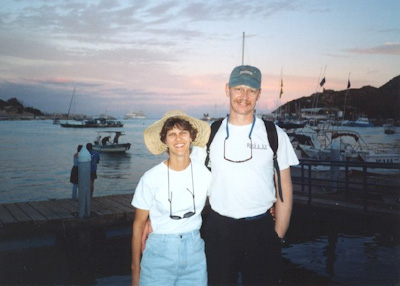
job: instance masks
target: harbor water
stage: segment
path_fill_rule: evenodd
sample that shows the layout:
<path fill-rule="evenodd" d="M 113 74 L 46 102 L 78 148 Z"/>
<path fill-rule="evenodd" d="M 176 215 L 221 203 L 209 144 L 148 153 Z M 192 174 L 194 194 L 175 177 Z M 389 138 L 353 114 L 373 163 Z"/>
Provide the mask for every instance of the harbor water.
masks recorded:
<path fill-rule="evenodd" d="M 399 226 L 387 221 L 372 225 L 357 218 L 344 218 L 324 224 L 309 217 L 295 208 L 290 230 L 283 251 L 287 284 L 300 285 L 400 285 L 400 257 Z M 0 284 L 23 285 L 130 285 L 130 240 L 131 230 L 129 225 L 112 230 L 98 230 L 94 233 L 74 233 L 69 235 L 32 237 L 11 241 L 0 239 Z M 85 129 L 63 128 L 49 120 L 42 121 L 0 121 L 0 203 L 7 203 L 70 198 L 72 185 L 68 180 L 77 145 L 95 141 L 98 129 Z M 126 154 L 101 155 L 94 195 L 99 196 L 118 194 L 133 194 L 136 186 L 143 173 L 164 158 L 150 155 L 143 143 L 143 130 L 155 120 L 151 119 L 125 121 L 124 127 L 119 129 L 127 133 L 119 140 L 133 144 Z M 400 153 L 400 133 L 385 135 L 381 126 L 371 128 L 352 128 L 362 135 L 373 149 L 378 152 Z M 332 212 L 325 217 L 339 216 Z"/>

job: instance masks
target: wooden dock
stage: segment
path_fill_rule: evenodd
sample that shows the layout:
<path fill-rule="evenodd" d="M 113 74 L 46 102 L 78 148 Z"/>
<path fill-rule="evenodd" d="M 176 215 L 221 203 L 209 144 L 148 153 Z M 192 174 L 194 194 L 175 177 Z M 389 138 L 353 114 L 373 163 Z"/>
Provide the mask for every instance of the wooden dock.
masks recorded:
<path fill-rule="evenodd" d="M 70 199 L 62 199 L 43 201 L 22 202 L 14 203 L 0 204 L 0 236 L 4 237 L 9 236 L 17 236 L 20 234 L 33 234 L 38 233 L 55 234 L 65 233 L 72 230 L 87 229 L 98 227 L 106 228 L 122 225 L 129 227 L 132 223 L 134 216 L 134 209 L 131 205 L 132 195 L 116 195 L 100 197 L 94 197 L 91 206 L 91 217 L 80 219 L 78 216 L 78 201 Z M 310 206 L 314 208 L 329 209 L 340 212 L 367 215 L 377 217 L 387 217 L 398 220 L 400 219 L 399 205 L 376 204 L 369 205 L 367 212 L 366 212 L 362 201 L 346 200 L 335 195 L 313 193 L 313 197 L 311 203 L 306 193 L 302 193 L 297 186 L 294 189 L 294 205 Z M 204 209 L 203 213 L 208 214 L 209 206 Z"/>
<path fill-rule="evenodd" d="M 116 195 L 100 197 L 93 197 L 91 205 L 91 217 L 80 219 L 78 216 L 78 201 L 70 199 L 59 199 L 55 200 L 9 203 L 0 205 L 0 234 L 3 236 L 24 233 L 40 232 L 51 233 L 59 233 L 60 230 L 65 231 L 74 229 L 115 225 L 131 223 L 134 216 L 134 209 L 131 205 L 132 195 Z"/>

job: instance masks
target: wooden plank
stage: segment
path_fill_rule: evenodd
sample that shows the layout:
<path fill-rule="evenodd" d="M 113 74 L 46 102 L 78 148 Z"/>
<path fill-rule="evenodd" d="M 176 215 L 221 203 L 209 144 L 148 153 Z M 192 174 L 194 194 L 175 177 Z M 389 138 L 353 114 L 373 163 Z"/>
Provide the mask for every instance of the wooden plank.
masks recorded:
<path fill-rule="evenodd" d="M 29 202 L 29 206 L 30 205 L 36 210 L 42 214 L 47 220 L 56 220 L 60 219 L 60 216 L 58 215 L 53 211 L 45 204 L 42 202 Z"/>
<path fill-rule="evenodd" d="M 59 216 L 60 218 L 65 219 L 75 218 L 71 212 L 60 205 L 59 206 L 58 202 L 55 200 L 51 201 L 44 201 L 43 204 L 45 205 L 51 210 Z"/>
<path fill-rule="evenodd" d="M 134 211 L 134 209 L 132 205 L 131 206 L 132 197 L 131 195 L 127 196 L 126 195 L 122 196 L 113 196 L 109 198 L 111 199 L 130 209 L 132 210 L 130 211 Z"/>
<path fill-rule="evenodd" d="M 107 209 L 113 213 L 114 214 L 116 214 L 120 212 L 120 210 L 118 208 L 111 204 L 107 203 L 104 199 L 104 197 L 100 197 L 102 198 L 93 198 L 92 202 L 95 202 L 102 205 L 103 208 Z"/>
<path fill-rule="evenodd" d="M 6 205 L 0 205 L 0 221 L 4 224 L 16 223 L 17 221 L 5 207 L 4 206 Z"/>
<path fill-rule="evenodd" d="M 91 201 L 91 211 L 95 212 L 96 213 L 101 216 L 102 215 L 108 215 L 113 214 L 113 212 L 105 207 L 105 206 L 95 199 Z"/>
<path fill-rule="evenodd" d="M 101 203 L 105 204 L 107 207 L 111 207 L 114 208 L 115 212 L 118 213 L 123 213 L 130 212 L 133 210 L 122 205 L 118 203 L 107 197 L 103 197 L 101 201 Z"/>
<path fill-rule="evenodd" d="M 31 207 L 28 203 L 16 203 L 16 206 L 21 209 L 35 222 L 41 222 L 46 221 L 46 218 L 40 213 L 35 209 Z"/>
<path fill-rule="evenodd" d="M 18 207 L 13 203 L 5 205 L 5 208 L 9 210 L 9 211 L 15 219 L 19 222 L 23 222 L 32 221 L 32 219 Z"/>
<path fill-rule="evenodd" d="M 132 212 L 134 210 L 132 206 L 131 206 L 126 198 L 118 196 L 111 196 L 106 199 L 109 200 L 115 203 L 116 206 L 121 207 L 122 207 L 125 212 Z"/>
<path fill-rule="evenodd" d="M 71 213 L 78 212 L 78 201 L 77 201 L 70 199 L 66 199 L 68 200 L 57 200 L 57 203 L 67 210 Z"/>

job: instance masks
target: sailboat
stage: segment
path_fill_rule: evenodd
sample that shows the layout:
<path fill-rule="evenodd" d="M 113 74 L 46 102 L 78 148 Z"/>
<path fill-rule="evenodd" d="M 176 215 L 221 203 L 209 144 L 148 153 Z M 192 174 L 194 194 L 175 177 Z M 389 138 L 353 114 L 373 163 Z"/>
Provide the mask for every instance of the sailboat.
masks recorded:
<path fill-rule="evenodd" d="M 121 121 L 113 120 L 111 120 L 106 117 L 101 117 L 93 118 L 89 120 L 69 120 L 72 105 L 74 101 L 76 88 L 74 87 L 69 107 L 67 116 L 67 120 L 61 121 L 60 120 L 60 125 L 61 127 L 72 128 L 98 128 L 119 127 L 123 127 L 123 125 Z"/>

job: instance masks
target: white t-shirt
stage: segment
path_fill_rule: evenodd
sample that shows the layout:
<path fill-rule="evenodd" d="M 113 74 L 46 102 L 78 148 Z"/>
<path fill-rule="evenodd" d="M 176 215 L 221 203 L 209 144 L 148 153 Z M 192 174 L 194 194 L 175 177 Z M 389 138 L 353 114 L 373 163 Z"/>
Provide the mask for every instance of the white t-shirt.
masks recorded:
<path fill-rule="evenodd" d="M 133 196 L 132 205 L 137 208 L 149 211 L 153 232 L 165 234 L 190 232 L 189 231 L 200 229 L 202 221 L 201 214 L 210 188 L 211 174 L 204 164 L 200 164 L 192 160 L 192 162 L 184 171 L 176 171 L 169 169 L 163 162 L 148 170 L 141 178 Z M 170 207 L 172 207 L 172 214 L 177 215 L 182 217 L 185 213 L 194 211 L 195 206 L 196 213 L 192 217 L 176 220 L 170 218 Z M 194 192 L 195 204 L 193 202 L 192 192 Z M 169 174 L 169 191 L 168 188 L 168 172 Z M 193 170 L 193 182 L 192 179 L 192 168 Z M 171 205 L 168 199 L 171 198 Z"/>
<path fill-rule="evenodd" d="M 222 215 L 234 218 L 241 218 L 255 216 L 266 212 L 273 204 L 276 200 L 275 186 L 273 180 L 273 152 L 269 145 L 267 134 L 264 123 L 261 119 L 256 119 L 250 142 L 249 135 L 252 125 L 236 126 L 229 123 L 229 137 L 225 143 L 225 155 L 227 159 L 239 161 L 247 159 L 251 157 L 251 152 L 250 143 L 252 143 L 252 159 L 242 163 L 234 163 L 230 162 L 224 158 L 224 141 L 227 135 L 226 128 L 227 119 L 224 119 L 210 146 L 210 155 L 212 175 L 212 181 L 210 195 L 210 202 L 212 209 Z M 297 165 L 299 162 L 287 135 L 282 129 L 277 126 L 278 142 L 278 147 L 277 154 L 280 170 L 284 170 L 292 165 Z"/>

